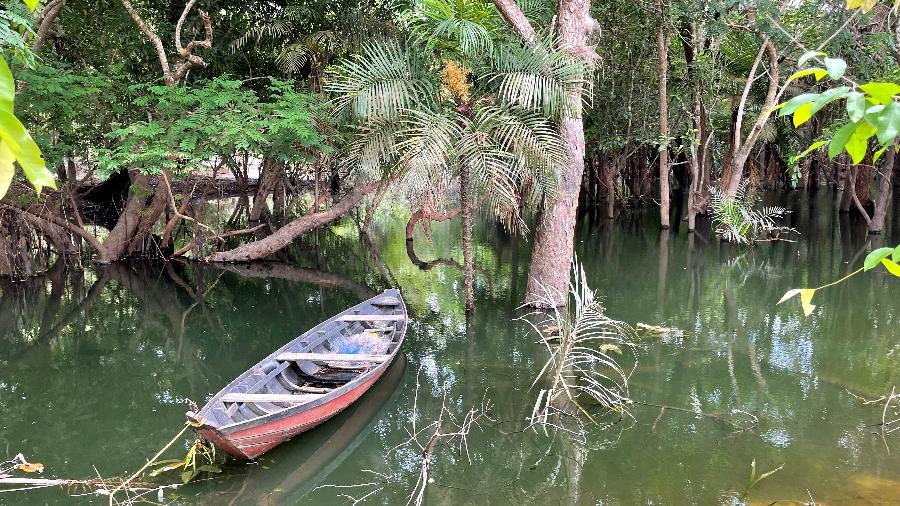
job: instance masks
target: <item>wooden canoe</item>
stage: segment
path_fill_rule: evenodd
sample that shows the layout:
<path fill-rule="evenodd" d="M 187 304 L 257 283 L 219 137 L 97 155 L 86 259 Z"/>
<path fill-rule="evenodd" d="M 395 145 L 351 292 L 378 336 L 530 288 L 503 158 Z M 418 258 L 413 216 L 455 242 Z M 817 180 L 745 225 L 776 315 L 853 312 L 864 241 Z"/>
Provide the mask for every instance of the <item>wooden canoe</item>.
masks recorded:
<path fill-rule="evenodd" d="M 198 413 L 188 412 L 187 419 L 198 426 L 196 430 L 202 436 L 237 458 L 253 459 L 296 435 L 324 422 L 346 408 L 366 392 L 381 376 L 399 352 L 407 329 L 407 310 L 398 290 L 392 288 L 329 319 L 291 341 L 257 363 L 212 397 Z"/>

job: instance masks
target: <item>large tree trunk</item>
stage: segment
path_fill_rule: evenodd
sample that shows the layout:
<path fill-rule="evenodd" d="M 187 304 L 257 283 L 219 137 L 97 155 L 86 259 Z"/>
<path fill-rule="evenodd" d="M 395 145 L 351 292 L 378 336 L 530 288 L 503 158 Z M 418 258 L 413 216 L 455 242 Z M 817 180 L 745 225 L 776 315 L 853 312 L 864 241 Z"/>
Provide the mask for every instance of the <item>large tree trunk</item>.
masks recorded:
<path fill-rule="evenodd" d="M 561 120 L 560 133 L 567 147 L 568 165 L 560 175 L 560 185 L 557 199 L 546 203 L 537 226 L 525 300 L 526 304 L 535 304 L 547 288 L 554 294 L 556 304 L 561 305 L 565 304 L 568 287 L 570 267 L 573 258 L 574 240 L 577 212 L 578 196 L 584 167 L 585 145 L 582 111 L 582 90 L 580 86 L 571 90 L 568 97 L 572 110 Z M 590 16 L 590 0 L 560 0 L 557 24 L 560 43 L 574 54 L 588 58 L 587 38 L 595 30 L 597 23 Z"/>
<path fill-rule="evenodd" d="M 885 157 L 885 161 L 880 174 L 880 178 L 879 189 L 873 216 L 869 224 L 869 234 L 879 234 L 883 231 L 887 210 L 891 202 L 893 191 L 892 182 L 895 163 L 895 153 L 892 147 L 886 151 Z"/>
<path fill-rule="evenodd" d="M 321 227 L 339 218 L 356 206 L 366 195 L 378 187 L 380 183 L 376 182 L 368 185 L 358 186 L 327 210 L 316 212 L 302 216 L 292 221 L 265 238 L 241 245 L 231 250 L 214 253 L 205 259 L 212 262 L 245 262 L 264 258 L 280 250 L 304 233 Z"/>
<path fill-rule="evenodd" d="M 659 123 L 660 137 L 663 143 L 659 155 L 659 173 L 661 229 L 670 229 L 669 208 L 670 200 L 669 189 L 669 152 L 668 145 L 669 139 L 668 116 L 668 38 L 665 25 L 663 0 L 657 0 L 658 21 L 657 36 L 659 89 Z"/>

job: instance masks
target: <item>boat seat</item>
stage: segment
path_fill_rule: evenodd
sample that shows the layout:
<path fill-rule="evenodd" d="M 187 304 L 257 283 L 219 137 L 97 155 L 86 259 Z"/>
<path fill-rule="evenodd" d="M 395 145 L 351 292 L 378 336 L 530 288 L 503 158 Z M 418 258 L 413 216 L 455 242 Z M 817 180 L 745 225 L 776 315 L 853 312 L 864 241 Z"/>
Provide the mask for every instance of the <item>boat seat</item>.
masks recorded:
<path fill-rule="evenodd" d="M 359 354 L 320 353 L 296 353 L 286 352 L 276 356 L 275 359 L 280 362 L 317 361 L 344 362 L 361 362 L 382 363 L 388 360 L 392 356 L 389 354 L 381 355 Z"/>
<path fill-rule="evenodd" d="M 258 402 L 281 403 L 302 404 L 322 397 L 325 394 L 262 394 L 240 393 L 230 393 L 222 396 L 221 401 L 227 403 L 254 403 Z"/>
<path fill-rule="evenodd" d="M 338 321 L 347 322 L 369 322 L 392 321 L 406 321 L 406 316 L 401 314 L 399 315 L 384 315 L 346 314 L 348 315 L 343 315 L 337 318 Z"/>

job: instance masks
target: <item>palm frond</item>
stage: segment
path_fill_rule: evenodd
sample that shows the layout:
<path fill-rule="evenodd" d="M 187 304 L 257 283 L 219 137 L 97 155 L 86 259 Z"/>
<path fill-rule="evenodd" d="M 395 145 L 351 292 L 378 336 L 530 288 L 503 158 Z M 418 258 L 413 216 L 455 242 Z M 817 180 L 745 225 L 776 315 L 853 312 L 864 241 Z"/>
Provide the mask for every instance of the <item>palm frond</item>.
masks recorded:
<path fill-rule="evenodd" d="M 576 259 L 572 267 L 573 274 L 568 288 L 567 305 L 561 308 L 555 304 L 561 295 L 546 287 L 537 302 L 553 309 L 532 312 L 522 318 L 540 337 L 540 341 L 548 352 L 548 358 L 532 384 L 543 385 L 534 404 L 530 421 L 535 428 L 541 427 L 546 431 L 548 427 L 562 428 L 561 423 L 555 420 L 559 414 L 579 420 L 581 414 L 593 420 L 584 403 L 586 397 L 605 410 L 625 412 L 630 400 L 628 394 L 628 382 L 630 375 L 611 354 L 633 350 L 628 338 L 634 332 L 628 325 L 607 317 L 593 290 L 588 286 L 585 271 Z"/>
<path fill-rule="evenodd" d="M 589 84 L 590 65 L 561 50 L 554 49 L 552 40 L 546 40 L 541 43 L 529 46 L 506 46 L 500 51 L 488 76 L 489 81 L 497 85 L 499 97 L 506 103 L 516 105 L 525 109 L 540 111 L 545 117 L 558 118 L 573 112 L 575 104 L 572 103 L 574 92 Z"/>
<path fill-rule="evenodd" d="M 497 28 L 497 19 L 492 6 L 488 3 L 480 0 L 419 0 L 414 4 L 410 14 L 410 29 L 415 39 L 429 47 L 436 47 L 457 49 L 464 54 L 482 56 L 493 52 Z"/>
<path fill-rule="evenodd" d="M 291 75 L 299 72 L 306 66 L 315 59 L 315 52 L 303 42 L 299 42 L 286 45 L 281 49 L 276 57 L 275 62 L 279 69 L 287 75 Z"/>
<path fill-rule="evenodd" d="M 797 232 L 793 228 L 778 225 L 776 221 L 784 218 L 790 211 L 784 208 L 776 206 L 771 206 L 756 208 L 758 197 L 748 191 L 748 186 L 746 180 L 740 184 L 736 197 L 732 197 L 717 187 L 710 187 L 710 210 L 713 220 L 713 224 L 717 234 L 726 241 L 742 244 L 749 244 L 766 235 L 788 232 Z"/>
<path fill-rule="evenodd" d="M 336 115 L 349 114 L 361 120 L 372 118 L 396 117 L 406 110 L 417 109 L 432 103 L 437 95 L 435 79 L 423 72 L 423 63 L 415 52 L 393 41 L 367 43 L 359 53 L 341 61 L 329 69 L 326 75 L 325 90 L 335 95 L 332 101 Z"/>

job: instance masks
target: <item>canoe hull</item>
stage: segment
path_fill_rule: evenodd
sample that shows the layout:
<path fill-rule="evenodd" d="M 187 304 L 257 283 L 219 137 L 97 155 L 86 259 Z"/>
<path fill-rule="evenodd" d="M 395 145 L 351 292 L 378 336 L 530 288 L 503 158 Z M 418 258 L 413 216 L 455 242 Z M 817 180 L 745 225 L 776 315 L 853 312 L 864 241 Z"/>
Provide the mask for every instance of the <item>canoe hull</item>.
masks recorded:
<path fill-rule="evenodd" d="M 354 388 L 320 405 L 310 408 L 303 406 L 286 410 L 276 419 L 268 420 L 261 418 L 255 425 L 226 434 L 216 428 L 204 427 L 197 430 L 201 435 L 236 458 L 245 459 L 253 459 L 277 446 L 287 440 L 326 421 L 341 412 L 365 393 L 379 378 L 391 363 L 384 363 L 375 370 L 361 383 Z"/>

